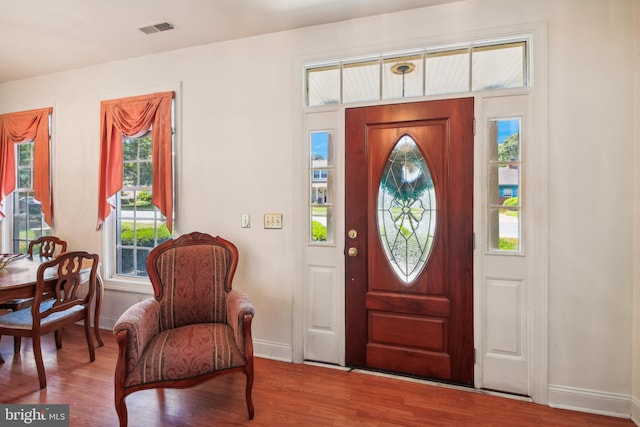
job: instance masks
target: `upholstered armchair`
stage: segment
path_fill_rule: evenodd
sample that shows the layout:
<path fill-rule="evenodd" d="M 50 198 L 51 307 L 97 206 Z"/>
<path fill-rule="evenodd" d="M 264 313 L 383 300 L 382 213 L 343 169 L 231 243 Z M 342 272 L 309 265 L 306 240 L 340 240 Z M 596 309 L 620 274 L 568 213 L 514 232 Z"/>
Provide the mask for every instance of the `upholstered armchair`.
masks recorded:
<path fill-rule="evenodd" d="M 114 328 L 119 350 L 115 373 L 115 406 L 122 426 L 126 426 L 128 417 L 125 398 L 136 391 L 153 388 L 181 388 L 190 387 L 220 375 L 242 371 L 246 377 L 245 397 L 250 420 L 255 415 L 251 394 L 254 375 L 251 327 L 254 309 L 247 295 L 237 290 L 232 290 L 232 282 L 238 260 L 238 249 L 229 241 L 203 233 L 195 232 L 165 242 L 153 249 L 148 256 L 146 265 L 155 296 L 133 305 L 120 317 Z"/>

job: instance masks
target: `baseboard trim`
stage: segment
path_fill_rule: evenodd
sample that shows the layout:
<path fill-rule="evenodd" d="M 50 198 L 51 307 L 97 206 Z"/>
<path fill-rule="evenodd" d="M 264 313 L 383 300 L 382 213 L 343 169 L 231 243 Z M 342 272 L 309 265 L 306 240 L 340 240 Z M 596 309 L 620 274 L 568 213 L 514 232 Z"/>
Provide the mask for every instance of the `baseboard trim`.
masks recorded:
<path fill-rule="evenodd" d="M 293 351 L 292 346 L 286 345 L 279 343 L 262 340 L 253 339 L 254 355 L 258 357 L 266 358 L 280 361 L 289 362 L 293 362 Z"/>
<path fill-rule="evenodd" d="M 632 400 L 631 396 L 614 393 L 610 393 L 599 391 L 554 385 L 548 385 L 548 405 L 555 408 L 564 409 L 597 414 L 614 417 L 631 419 L 632 404 Z"/>
<path fill-rule="evenodd" d="M 635 397 L 633 397 L 631 401 L 631 419 L 636 425 L 640 425 L 640 401 Z"/>

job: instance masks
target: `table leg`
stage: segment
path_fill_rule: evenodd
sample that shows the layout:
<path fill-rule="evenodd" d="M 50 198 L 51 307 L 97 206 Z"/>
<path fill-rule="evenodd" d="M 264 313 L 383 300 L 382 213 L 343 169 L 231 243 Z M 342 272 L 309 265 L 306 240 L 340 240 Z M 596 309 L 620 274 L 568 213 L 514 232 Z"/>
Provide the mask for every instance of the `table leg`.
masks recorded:
<path fill-rule="evenodd" d="M 94 320 L 94 332 L 99 346 L 105 346 L 100 336 L 100 330 L 99 326 L 101 306 L 102 300 L 104 293 L 104 287 L 102 279 L 100 275 L 101 274 L 97 274 L 96 287 L 96 298 Z"/>

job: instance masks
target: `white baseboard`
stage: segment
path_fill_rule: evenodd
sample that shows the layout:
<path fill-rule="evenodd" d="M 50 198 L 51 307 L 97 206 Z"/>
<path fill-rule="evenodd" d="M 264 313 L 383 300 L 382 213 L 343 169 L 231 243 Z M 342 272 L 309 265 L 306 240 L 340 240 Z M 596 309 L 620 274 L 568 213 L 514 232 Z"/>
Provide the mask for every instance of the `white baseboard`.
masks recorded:
<path fill-rule="evenodd" d="M 631 419 L 632 409 L 632 400 L 631 396 L 627 395 L 577 388 L 552 385 L 548 385 L 548 404 L 552 407 L 615 417 Z"/>
<path fill-rule="evenodd" d="M 631 419 L 636 425 L 640 425 L 640 402 L 637 398 L 633 397 L 631 403 Z"/>
<path fill-rule="evenodd" d="M 292 362 L 293 358 L 293 353 L 292 346 L 282 344 L 268 341 L 253 339 L 254 356 L 286 362 Z"/>

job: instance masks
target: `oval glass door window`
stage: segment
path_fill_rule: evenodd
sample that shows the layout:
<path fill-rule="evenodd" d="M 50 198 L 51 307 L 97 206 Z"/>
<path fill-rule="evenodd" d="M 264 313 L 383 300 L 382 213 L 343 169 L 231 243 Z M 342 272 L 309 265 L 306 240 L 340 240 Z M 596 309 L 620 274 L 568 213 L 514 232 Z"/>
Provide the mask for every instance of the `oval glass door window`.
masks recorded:
<path fill-rule="evenodd" d="M 424 267 L 431 251 L 436 230 L 436 195 L 430 170 L 421 152 L 414 139 L 404 134 L 398 141 L 388 157 L 379 185 L 377 205 L 377 222 L 380 239 L 387 259 L 397 276 L 407 285 L 417 277 Z"/>

